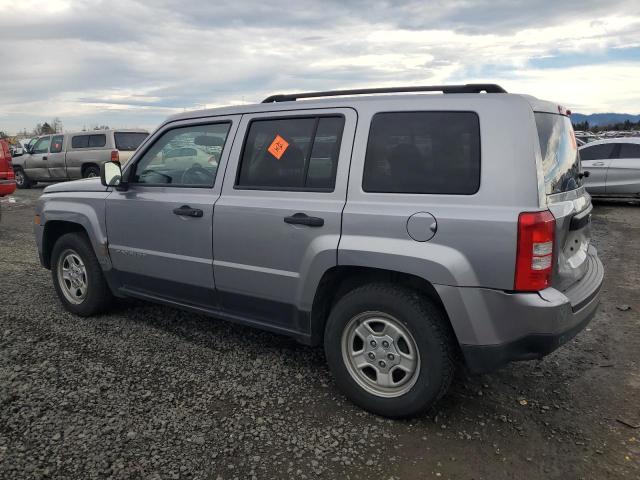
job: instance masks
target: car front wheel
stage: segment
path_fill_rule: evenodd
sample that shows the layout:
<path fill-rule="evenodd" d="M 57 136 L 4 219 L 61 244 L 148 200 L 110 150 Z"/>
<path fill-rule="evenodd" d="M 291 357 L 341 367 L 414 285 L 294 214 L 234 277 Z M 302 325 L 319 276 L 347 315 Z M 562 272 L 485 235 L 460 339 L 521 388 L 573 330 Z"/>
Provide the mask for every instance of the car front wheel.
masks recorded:
<path fill-rule="evenodd" d="M 454 340 L 441 309 L 429 299 L 409 289 L 389 284 L 368 284 L 354 289 L 339 300 L 331 311 L 325 331 L 325 354 L 338 386 L 352 402 L 374 413 L 393 418 L 416 416 L 433 406 L 448 390 L 455 371 L 455 353 Z"/>
<path fill-rule="evenodd" d="M 22 169 L 18 168 L 14 168 L 14 172 L 16 185 L 18 189 L 28 189 L 32 186 L 32 182 L 30 180 L 26 175 Z"/>
<path fill-rule="evenodd" d="M 110 290 L 104 279 L 102 271 L 91 245 L 85 234 L 79 233 L 69 233 L 60 237 L 53 247 L 51 259 L 53 282 L 58 296 L 67 310 L 80 316 L 90 316 L 104 311 L 113 298 Z"/>

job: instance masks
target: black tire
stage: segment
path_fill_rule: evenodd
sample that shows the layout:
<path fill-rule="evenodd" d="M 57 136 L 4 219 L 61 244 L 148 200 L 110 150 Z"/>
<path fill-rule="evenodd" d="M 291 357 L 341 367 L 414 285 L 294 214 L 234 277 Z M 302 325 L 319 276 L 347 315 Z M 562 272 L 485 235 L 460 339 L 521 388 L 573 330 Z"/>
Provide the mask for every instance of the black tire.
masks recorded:
<path fill-rule="evenodd" d="M 338 386 L 352 402 L 373 413 L 391 418 L 400 418 L 416 416 L 428 410 L 446 393 L 450 386 L 456 370 L 455 340 L 444 314 L 434 302 L 412 290 L 386 283 L 375 283 L 359 287 L 344 295 L 334 306 L 329 316 L 325 330 L 324 343 L 326 358 Z M 342 337 L 351 320 L 365 312 L 381 312 L 402 323 L 403 327 L 412 335 L 420 360 L 420 369 L 415 373 L 416 379 L 410 389 L 399 396 L 388 398 L 371 393 L 364 388 L 354 379 L 343 356 Z"/>
<path fill-rule="evenodd" d="M 86 167 L 83 171 L 83 178 L 87 178 L 100 177 L 100 168 L 96 166 L 92 165 Z"/>
<path fill-rule="evenodd" d="M 54 245 L 51 257 L 51 268 L 53 283 L 57 294 L 65 308 L 72 313 L 82 316 L 91 316 L 105 311 L 113 300 L 113 295 L 104 278 L 102 270 L 87 236 L 83 233 L 74 232 L 62 235 Z M 77 303 L 70 301 L 65 295 L 58 273 L 61 267 L 61 255 L 68 255 L 68 252 L 73 252 L 80 258 L 86 271 L 86 294 L 82 300 Z"/>
<path fill-rule="evenodd" d="M 16 185 L 18 189 L 30 189 L 34 182 L 31 181 L 20 167 L 14 167 L 14 170 Z"/>

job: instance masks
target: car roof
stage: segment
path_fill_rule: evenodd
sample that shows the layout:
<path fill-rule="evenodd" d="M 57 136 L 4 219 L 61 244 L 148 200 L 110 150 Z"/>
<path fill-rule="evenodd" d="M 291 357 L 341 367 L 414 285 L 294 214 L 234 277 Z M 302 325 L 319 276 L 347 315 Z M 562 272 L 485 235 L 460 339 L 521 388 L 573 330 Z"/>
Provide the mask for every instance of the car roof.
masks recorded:
<path fill-rule="evenodd" d="M 559 113 L 565 111 L 564 107 L 554 102 L 545 101 L 529 95 L 509 93 L 412 93 L 410 94 L 368 94 L 296 100 L 228 106 L 201 110 L 183 112 L 170 116 L 162 123 L 167 123 L 175 121 L 229 115 L 237 115 L 255 113 L 312 109 L 356 107 L 372 102 L 413 101 L 418 100 L 426 102 L 436 99 L 440 100 L 446 95 L 459 99 L 478 100 L 486 102 L 500 102 L 509 101 L 518 102 L 527 101 L 534 112 Z"/>
<path fill-rule="evenodd" d="M 112 132 L 133 133 L 149 133 L 147 129 L 133 128 L 114 128 L 116 129 L 93 130 L 83 131 L 69 132 L 65 132 L 65 135 L 79 135 L 83 134 L 87 135 L 96 134 L 103 134 Z"/>
<path fill-rule="evenodd" d="M 614 138 L 609 138 L 590 142 L 580 147 L 580 149 L 584 148 L 588 146 L 592 146 L 601 144 L 616 143 L 625 143 L 640 144 L 640 137 L 616 137 Z"/>

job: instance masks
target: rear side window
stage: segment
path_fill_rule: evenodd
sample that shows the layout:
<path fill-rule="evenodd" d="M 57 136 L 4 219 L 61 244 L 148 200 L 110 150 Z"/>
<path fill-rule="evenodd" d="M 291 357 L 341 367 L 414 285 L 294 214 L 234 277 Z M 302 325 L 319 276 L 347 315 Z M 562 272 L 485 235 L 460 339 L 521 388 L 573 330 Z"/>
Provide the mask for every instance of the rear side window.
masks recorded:
<path fill-rule="evenodd" d="M 237 187 L 248 188 L 332 191 L 334 187 L 342 134 L 344 126 L 344 116 L 327 116 L 325 117 L 286 118 L 251 121 L 245 143 L 237 183 Z"/>
<path fill-rule="evenodd" d="M 581 160 L 600 160 L 607 159 L 611 158 L 616 145 L 615 143 L 607 143 L 605 144 L 600 144 L 586 147 L 580 150 L 580 156 Z"/>
<path fill-rule="evenodd" d="M 621 144 L 619 157 L 622 158 L 640 158 L 640 144 L 624 143 Z"/>
<path fill-rule="evenodd" d="M 98 135 L 90 135 L 89 138 L 89 148 L 97 148 L 104 147 L 106 144 L 106 135 L 102 134 Z"/>
<path fill-rule="evenodd" d="M 93 148 L 100 148 L 106 145 L 106 134 L 95 134 L 93 135 L 86 135 L 74 136 L 72 139 L 72 149 Z"/>
<path fill-rule="evenodd" d="M 546 194 L 554 194 L 573 190 L 582 185 L 580 158 L 575 137 L 570 119 L 563 115 L 541 112 L 535 112 L 535 117 L 541 152 Z"/>
<path fill-rule="evenodd" d="M 50 153 L 60 153 L 62 150 L 64 136 L 62 135 L 57 135 L 52 137 L 51 145 L 50 149 Z"/>
<path fill-rule="evenodd" d="M 363 181 L 363 189 L 368 192 L 431 194 L 473 194 L 478 191 L 480 184 L 480 131 L 478 115 L 472 112 L 437 112 L 400 112 L 378 113 L 372 119 L 366 154 Z"/>
<path fill-rule="evenodd" d="M 149 134 L 144 132 L 114 132 L 115 145 L 116 149 L 122 151 L 135 151 L 142 142 Z"/>
<path fill-rule="evenodd" d="M 72 148 L 75 149 L 84 148 L 88 148 L 89 142 L 89 135 L 82 135 L 80 136 L 74 136 L 72 139 Z"/>

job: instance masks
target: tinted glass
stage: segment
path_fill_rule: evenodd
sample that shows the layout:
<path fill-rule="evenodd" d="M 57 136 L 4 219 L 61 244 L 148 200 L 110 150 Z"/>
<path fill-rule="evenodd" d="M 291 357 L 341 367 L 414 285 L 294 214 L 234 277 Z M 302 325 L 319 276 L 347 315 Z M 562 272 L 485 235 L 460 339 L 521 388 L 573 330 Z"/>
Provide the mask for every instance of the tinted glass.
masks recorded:
<path fill-rule="evenodd" d="M 43 137 L 38 140 L 35 144 L 33 149 L 33 153 L 35 154 L 39 154 L 48 153 L 50 144 L 51 137 Z"/>
<path fill-rule="evenodd" d="M 580 159 L 571 121 L 567 116 L 555 114 L 536 112 L 535 116 L 541 152 L 546 194 L 553 194 L 573 190 L 579 187 L 582 183 L 580 175 L 581 170 Z"/>
<path fill-rule="evenodd" d="M 586 147 L 580 150 L 580 156 L 581 160 L 600 160 L 607 159 L 611 158 L 615 145 L 614 143 L 607 143 L 605 144 L 600 144 Z"/>
<path fill-rule="evenodd" d="M 640 144 L 624 143 L 621 145 L 619 157 L 622 158 L 640 158 Z"/>
<path fill-rule="evenodd" d="M 400 112 L 396 113 L 378 113 L 373 118 L 366 152 L 363 185 L 363 189 L 369 192 L 435 194 L 472 194 L 478 191 L 480 183 L 480 133 L 478 116 L 471 112 Z"/>
<path fill-rule="evenodd" d="M 81 135 L 79 136 L 74 136 L 72 139 L 72 147 L 73 149 L 84 148 L 88 148 L 89 144 L 89 135 Z"/>
<path fill-rule="evenodd" d="M 102 134 L 98 134 L 100 135 L 90 135 L 89 138 L 89 148 L 97 148 L 104 147 L 106 144 L 106 135 Z"/>
<path fill-rule="evenodd" d="M 50 153 L 60 153 L 62 150 L 64 136 L 62 135 L 57 135 L 52 137 L 51 145 L 50 149 Z"/>
<path fill-rule="evenodd" d="M 135 151 L 142 142 L 149 134 L 142 132 L 115 132 L 114 135 L 115 141 L 115 145 L 116 149 L 123 151 Z"/>
<path fill-rule="evenodd" d="M 221 154 L 231 123 L 213 124 L 183 127 L 170 130 L 161 136 L 145 154 L 136 166 L 132 182 L 156 185 L 213 186 L 215 179 Z"/>
<path fill-rule="evenodd" d="M 342 133 L 344 125 L 344 118 L 339 116 L 333 117 L 319 117 L 258 120 L 252 122 L 246 138 L 237 185 L 241 187 L 284 189 L 311 189 L 332 190 L 334 186 Z"/>

